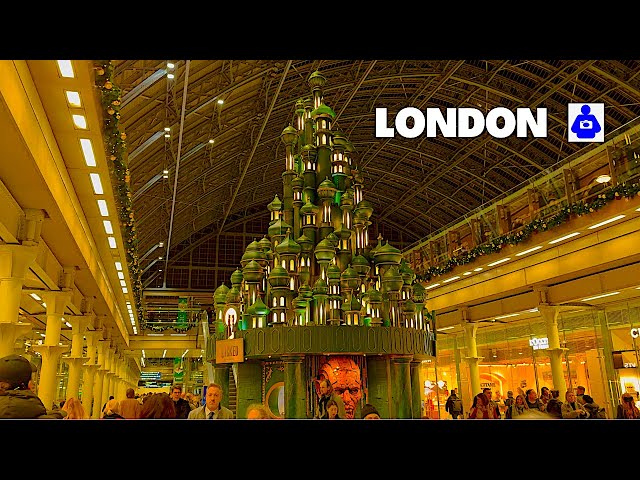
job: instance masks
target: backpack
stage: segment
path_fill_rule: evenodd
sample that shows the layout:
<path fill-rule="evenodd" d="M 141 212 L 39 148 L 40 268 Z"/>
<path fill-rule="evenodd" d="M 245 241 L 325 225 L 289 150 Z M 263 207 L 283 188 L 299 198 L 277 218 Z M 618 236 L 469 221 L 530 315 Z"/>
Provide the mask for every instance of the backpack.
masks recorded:
<path fill-rule="evenodd" d="M 514 400 L 511 398 L 507 398 L 504 402 L 507 408 L 506 407 L 505 414 L 505 418 L 508 419 L 512 419 L 512 407 Z"/>
<path fill-rule="evenodd" d="M 463 408 L 462 403 L 462 401 L 458 398 L 454 398 L 456 399 L 452 399 L 451 412 L 452 413 L 462 413 Z"/>

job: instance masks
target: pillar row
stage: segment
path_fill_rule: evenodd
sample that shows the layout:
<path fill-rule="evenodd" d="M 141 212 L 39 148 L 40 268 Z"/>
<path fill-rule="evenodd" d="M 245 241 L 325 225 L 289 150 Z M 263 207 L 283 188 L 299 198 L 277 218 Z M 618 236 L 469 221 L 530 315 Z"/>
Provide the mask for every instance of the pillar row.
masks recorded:
<path fill-rule="evenodd" d="M 538 309 L 545 322 L 548 341 L 549 341 L 549 347 L 547 350 L 550 360 L 553 384 L 554 388 L 559 390 L 560 394 L 560 399 L 564 399 L 567 388 L 564 376 L 562 361 L 562 356 L 567 349 L 561 347 L 558 328 L 558 322 L 559 307 L 551 306 L 547 304 L 539 304 Z"/>
<path fill-rule="evenodd" d="M 481 386 L 479 368 L 479 363 L 483 357 L 478 357 L 476 336 L 477 330 L 477 325 L 466 320 L 466 310 L 463 310 L 463 316 L 462 325 L 464 329 L 467 348 L 467 354 L 463 359 L 469 366 L 472 395 L 474 395 L 481 391 Z"/>
<path fill-rule="evenodd" d="M 89 358 L 83 356 L 84 338 L 84 334 L 88 325 L 90 320 L 89 316 L 81 315 L 76 316 L 65 316 L 66 320 L 72 325 L 72 343 L 70 356 L 63 357 L 63 361 L 69 365 L 68 383 L 66 393 L 66 398 L 72 398 L 79 399 L 80 382 L 82 371 L 82 366 Z"/>

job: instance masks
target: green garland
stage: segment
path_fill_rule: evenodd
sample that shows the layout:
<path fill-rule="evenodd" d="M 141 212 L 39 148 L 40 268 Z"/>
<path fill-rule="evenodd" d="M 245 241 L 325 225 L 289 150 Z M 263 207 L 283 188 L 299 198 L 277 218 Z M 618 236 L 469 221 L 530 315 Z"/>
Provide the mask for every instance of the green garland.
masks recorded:
<path fill-rule="evenodd" d="M 113 66 L 110 60 L 94 61 L 95 77 L 95 82 L 101 93 L 101 101 L 103 109 L 103 131 L 107 157 L 119 215 L 119 220 L 123 233 L 127 263 L 131 280 L 133 284 L 131 290 L 139 317 L 143 319 L 142 308 L 142 282 L 137 250 L 138 244 L 133 209 L 129 170 L 127 166 L 126 153 L 126 134 L 119 127 L 122 90 L 113 83 Z M 139 325 L 144 328 L 142 320 Z"/>
<path fill-rule="evenodd" d="M 451 271 L 454 267 L 470 263 L 480 256 L 496 253 L 508 245 L 514 246 L 526 241 L 532 234 L 549 230 L 569 221 L 572 215 L 577 216 L 587 215 L 600 209 L 613 200 L 628 199 L 636 195 L 640 196 L 640 184 L 636 183 L 630 185 L 622 184 L 611 187 L 601 194 L 593 201 L 589 203 L 581 202 L 571 205 L 561 207 L 554 215 L 546 219 L 538 218 L 525 225 L 518 232 L 505 234 L 458 256 L 447 260 L 442 266 L 433 266 L 428 268 L 424 274 L 416 274 L 416 281 L 428 281 L 435 276 L 443 275 Z"/>

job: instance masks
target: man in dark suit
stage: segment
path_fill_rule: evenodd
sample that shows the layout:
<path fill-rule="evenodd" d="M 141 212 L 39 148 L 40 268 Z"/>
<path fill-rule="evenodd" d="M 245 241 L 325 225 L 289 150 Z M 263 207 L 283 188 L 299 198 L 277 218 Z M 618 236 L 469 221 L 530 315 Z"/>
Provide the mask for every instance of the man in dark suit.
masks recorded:
<path fill-rule="evenodd" d="M 191 411 L 188 416 L 188 419 L 234 419 L 234 415 L 232 411 L 220 404 L 223 394 L 223 390 L 221 386 L 214 383 L 210 383 L 207 388 L 205 399 L 206 400 L 206 404 Z"/>
<path fill-rule="evenodd" d="M 177 384 L 173 386 L 171 396 L 176 408 L 176 419 L 187 419 L 191 411 L 191 407 L 188 401 L 182 398 L 181 399 L 182 391 L 182 386 Z"/>

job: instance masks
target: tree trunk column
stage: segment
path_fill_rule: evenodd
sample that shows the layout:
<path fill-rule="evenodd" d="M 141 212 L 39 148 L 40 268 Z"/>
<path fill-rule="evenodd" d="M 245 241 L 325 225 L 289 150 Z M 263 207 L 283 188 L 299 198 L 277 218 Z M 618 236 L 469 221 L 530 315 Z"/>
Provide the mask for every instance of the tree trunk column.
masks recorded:
<path fill-rule="evenodd" d="M 420 379 L 419 375 L 421 362 L 414 360 L 410 362 L 411 381 L 412 403 L 412 410 L 414 419 L 420 419 L 422 416 L 422 408 L 421 404 L 422 398 L 422 387 L 420 383 Z"/>
<path fill-rule="evenodd" d="M 412 407 L 412 397 L 411 380 L 410 363 L 413 357 L 411 356 L 392 355 L 390 358 L 391 366 L 392 396 L 393 402 L 395 409 L 395 418 L 404 419 L 408 419 L 413 418 Z"/>
<path fill-rule="evenodd" d="M 284 394 L 285 410 L 285 418 L 292 419 L 303 419 L 307 418 L 306 405 L 306 384 L 307 380 L 304 374 L 304 365 L 305 355 L 283 355 L 282 359 L 284 363 L 284 382 L 285 390 Z"/>

